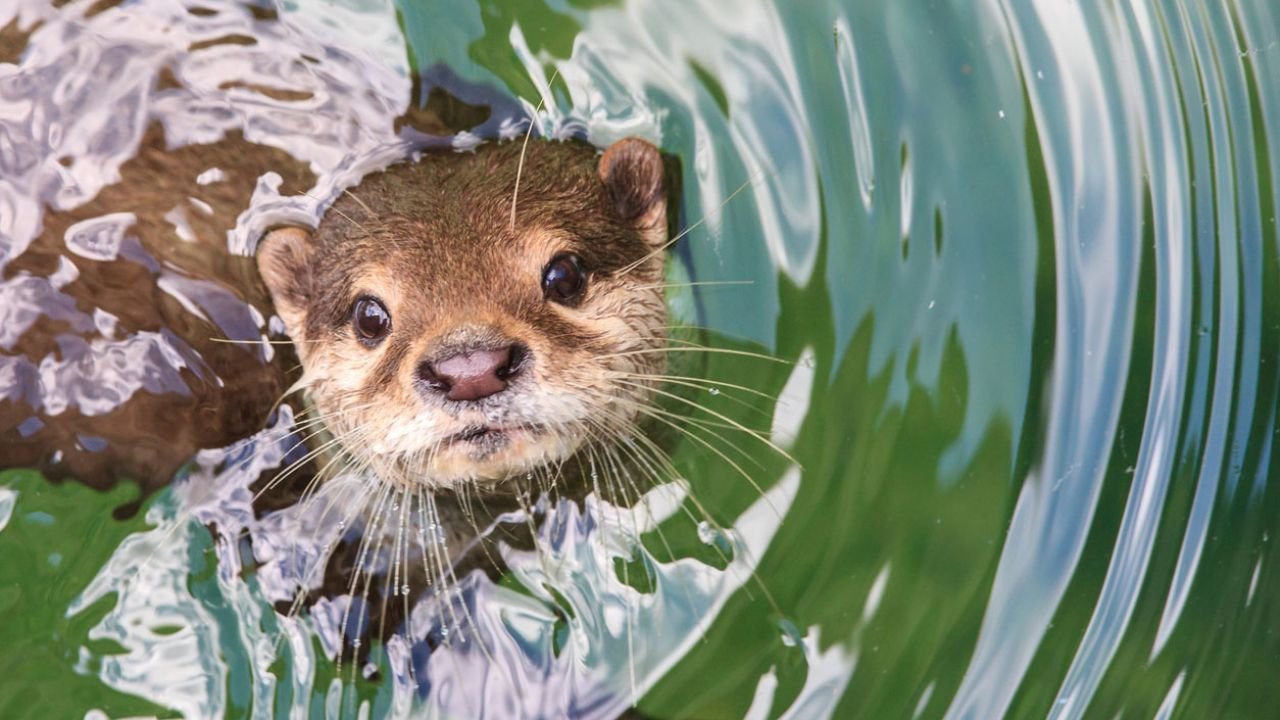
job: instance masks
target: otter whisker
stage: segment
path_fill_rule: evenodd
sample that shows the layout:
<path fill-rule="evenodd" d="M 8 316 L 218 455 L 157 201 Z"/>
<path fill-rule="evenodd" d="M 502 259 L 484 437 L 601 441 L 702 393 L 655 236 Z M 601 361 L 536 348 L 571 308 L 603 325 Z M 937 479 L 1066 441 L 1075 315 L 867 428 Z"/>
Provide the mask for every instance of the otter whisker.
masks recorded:
<path fill-rule="evenodd" d="M 620 445 L 602 445 L 606 452 L 616 457 L 615 450 L 622 448 L 631 450 L 630 456 L 639 464 L 639 469 L 646 471 L 655 483 L 662 484 L 664 477 L 672 481 L 679 475 L 671 465 L 668 457 L 627 419 L 622 421 L 628 428 L 623 433 L 623 439 Z M 639 448 L 634 445 L 635 440 L 645 441 L 652 449 L 653 458 L 646 457 L 647 453 L 641 453 Z M 670 557 L 674 558 L 675 554 L 661 530 L 657 529 Z M 632 480 L 633 488 L 639 497 L 644 497 Z M 619 474 L 630 480 L 630 474 L 624 471 Z M 698 522 L 686 509 L 686 513 L 693 522 Z M 660 466 L 664 466 L 660 469 L 652 463 L 655 458 Z M 600 496 L 598 485 L 595 492 Z M 729 559 L 723 558 L 726 563 Z"/>
<path fill-rule="evenodd" d="M 514 232 L 516 225 L 516 216 L 517 202 L 520 182 L 523 172 L 528 145 L 537 117 L 544 107 L 546 96 L 540 98 L 525 134 L 517 167 L 516 177 L 512 195 L 510 218 L 510 229 Z M 552 87 L 558 77 L 558 67 L 548 82 L 548 93 L 553 92 Z"/>
<path fill-rule="evenodd" d="M 603 359 L 663 353 L 684 352 L 697 352 L 716 353 L 755 358 L 785 365 L 792 365 L 791 361 L 763 354 L 727 348 L 678 347 L 668 348 L 649 348 L 637 350 L 632 350 L 596 355 L 597 359 Z"/>
<path fill-rule="evenodd" d="M 377 214 L 361 199 L 348 189 L 344 189 L 342 192 L 349 197 L 355 202 L 360 205 L 363 210 L 372 218 L 376 218 Z"/>
<path fill-rule="evenodd" d="M 387 611 L 393 587 L 396 595 L 400 594 L 399 567 L 400 545 L 404 536 L 404 525 L 408 502 L 408 497 L 405 490 L 397 488 L 392 493 L 399 493 L 399 501 L 393 504 L 392 511 L 399 511 L 389 566 L 385 572 L 384 584 L 382 592 L 382 604 L 377 635 L 379 639 L 386 637 L 385 630 Z"/>
<path fill-rule="evenodd" d="M 649 253 L 624 267 L 614 275 L 619 277 L 628 273 L 652 258 L 660 255 L 689 233 L 706 222 L 714 214 L 718 214 L 726 205 L 757 180 L 764 176 L 764 172 L 745 181 L 731 193 L 714 209 L 696 222 L 690 225 L 663 244 Z"/>
<path fill-rule="evenodd" d="M 356 667 L 359 661 L 358 650 L 368 629 L 365 624 L 372 622 L 369 598 L 374 578 L 375 564 L 380 561 L 388 527 L 395 510 L 395 503 L 392 504 L 392 511 L 388 512 L 385 506 L 386 502 L 393 501 L 397 491 L 394 487 L 386 486 L 384 493 L 386 499 L 377 511 L 372 524 L 366 528 L 366 538 L 372 538 L 375 544 L 371 546 L 371 551 L 360 556 L 355 572 L 356 579 L 363 573 L 364 581 L 360 594 L 362 611 L 356 620 L 356 627 L 353 639 L 353 661 L 351 669 L 351 682 L 354 683 Z M 371 657 L 374 644 L 381 641 L 381 630 L 378 635 L 369 637 L 368 650 Z M 379 623 L 385 620 L 385 595 Z"/>
<path fill-rule="evenodd" d="M 339 498 L 335 497 L 330 499 L 320 516 L 319 521 L 313 529 L 311 541 L 315 542 L 317 535 L 325 525 L 325 521 L 336 505 L 350 505 L 350 510 L 339 522 L 339 530 L 318 555 L 314 563 L 300 581 L 298 588 L 286 614 L 288 618 L 295 617 L 310 594 L 310 587 L 329 561 L 333 552 L 343 539 L 343 531 L 366 507 L 370 493 L 368 486 L 358 481 L 342 484 L 333 491 L 335 495 L 349 490 L 348 494 L 341 497 L 342 503 L 337 502 Z M 302 513 L 306 513 L 312 499 L 302 506 Z M 351 502 L 350 494 L 355 496 L 356 502 Z"/>
<path fill-rule="evenodd" d="M 674 478 L 675 472 L 664 452 L 656 445 L 652 439 L 643 434 L 637 434 L 630 437 L 627 442 L 622 443 L 622 447 L 629 449 L 633 457 L 638 458 L 647 454 L 654 460 L 667 466 Z M 718 532 L 724 532 L 724 528 L 715 518 L 710 511 L 698 498 L 691 486 L 685 496 L 701 516 L 701 519 Z M 750 577 L 768 603 L 775 614 L 780 617 L 784 615 L 780 606 L 756 571 L 751 569 Z M 732 567 L 731 561 L 715 543 L 709 545 L 727 567 Z M 692 522 L 697 523 L 699 519 L 686 512 Z M 738 548 L 742 552 L 746 552 L 745 548 Z M 761 492 L 761 498 L 766 497 Z M 638 445 L 630 441 L 635 441 Z"/>
<path fill-rule="evenodd" d="M 371 523 L 365 527 L 357 551 L 357 558 L 347 590 L 348 602 L 343 612 L 339 630 L 337 649 L 338 654 L 337 671 L 340 676 L 346 641 L 346 633 L 350 620 L 350 613 L 357 600 L 356 588 L 376 533 L 382 510 L 390 491 L 389 486 L 383 485 L 378 488 L 378 493 L 372 513 L 370 513 Z M 361 622 L 357 621 L 358 626 L 354 634 L 352 661 L 353 665 L 358 662 L 358 653 L 361 635 L 363 631 Z M 361 604 L 361 614 L 367 614 L 367 604 Z M 351 681 L 354 682 L 354 666 Z"/>
<path fill-rule="evenodd" d="M 616 465 L 611 464 L 611 470 L 606 476 L 606 483 L 617 488 L 609 491 L 616 494 L 629 509 L 628 514 L 637 543 L 641 542 L 642 534 L 639 521 L 636 516 L 635 505 L 642 500 L 643 494 L 633 485 L 636 495 L 634 500 L 628 496 L 626 487 L 620 482 L 626 472 Z M 606 458 L 610 457 L 607 445 L 599 445 Z M 593 446 L 593 461 L 595 448 Z M 595 470 L 593 462 L 593 472 Z"/>
<path fill-rule="evenodd" d="M 668 289 L 692 287 L 735 286 L 747 286 L 754 285 L 754 281 L 750 280 L 732 280 L 728 281 L 695 281 L 680 283 L 664 283 L 640 285 L 631 286 L 632 289 L 642 290 L 653 289 Z"/>
<path fill-rule="evenodd" d="M 535 552 L 539 559 L 539 563 L 544 576 L 550 577 L 552 573 L 548 563 L 547 554 L 544 550 L 539 539 L 534 519 L 535 508 L 527 488 L 521 488 L 517 493 L 516 497 L 520 505 Z"/>
<path fill-rule="evenodd" d="M 736 404 L 753 413 L 766 417 L 770 416 L 768 412 L 745 399 L 724 391 L 725 388 L 750 392 L 750 388 L 736 388 L 729 384 L 722 385 L 712 382 L 701 383 L 674 377 L 666 377 L 662 380 L 663 384 L 689 388 L 706 393 L 710 392 L 716 397 L 722 398 Z M 652 376 L 647 377 L 641 374 L 623 373 L 617 373 L 611 380 L 625 381 L 636 380 L 638 384 L 642 384 Z M 766 393 L 751 393 L 768 398 Z"/>
<path fill-rule="evenodd" d="M 354 225 L 368 237 L 372 237 L 373 234 L 348 215 L 337 208 L 335 204 L 331 204 L 328 209 Z M 300 194 L 305 195 L 320 204 L 322 201 L 309 193 L 305 191 L 300 191 Z"/>
<path fill-rule="evenodd" d="M 627 464 L 619 454 L 620 450 L 619 445 L 601 445 L 601 448 L 620 478 L 625 478 L 643 504 L 648 515 L 655 520 L 653 530 L 664 547 L 669 562 L 673 562 L 677 557 L 661 525 L 656 520 L 650 497 L 642 493 L 637 483 L 627 470 Z M 638 453 L 632 456 L 641 471 L 647 472 L 652 482 L 658 485 L 663 483 L 660 473 L 650 464 L 647 458 L 642 458 Z M 682 585 L 682 589 L 690 607 L 694 606 L 693 597 L 689 587 Z M 697 520 L 682 502 L 681 509 L 688 518 L 696 524 Z M 673 470 L 667 477 L 668 482 L 677 479 Z M 640 542 L 640 538 L 637 534 L 637 541 Z M 729 561 L 725 558 L 726 566 Z"/>
<path fill-rule="evenodd" d="M 170 526 L 164 532 L 161 538 L 152 548 L 142 562 L 138 564 L 133 574 L 136 577 L 145 571 L 162 547 L 165 547 L 175 533 L 187 527 L 194 513 L 191 509 L 181 510 L 172 518 Z M 245 464 L 253 459 L 253 455 L 245 461 Z M 198 503 L 192 502 L 193 505 Z"/>
<path fill-rule="evenodd" d="M 733 428 L 737 429 L 751 436 L 794 464 L 799 465 L 798 461 L 787 452 L 775 444 L 761 433 L 745 426 L 726 415 L 674 393 L 654 388 L 648 388 L 653 392 L 661 396 L 680 402 L 707 413 L 727 423 Z M 624 385 L 644 387 L 636 383 L 628 380 L 616 379 L 614 381 Z"/>
<path fill-rule="evenodd" d="M 423 489 L 419 486 L 416 490 L 419 506 L 420 523 L 419 534 L 419 543 L 422 556 L 423 569 L 437 599 L 442 593 L 447 594 L 447 588 L 442 588 L 441 584 L 445 582 L 444 564 L 439 555 L 438 537 L 434 537 L 428 542 L 427 532 L 430 528 L 433 536 L 438 536 L 439 528 L 434 505 L 431 506 L 431 514 L 428 518 L 427 511 L 428 507 L 423 497 Z M 449 622 L 455 627 L 459 624 L 452 603 L 447 598 L 437 601 L 449 615 Z M 451 641 L 446 632 L 444 642 L 447 646 Z M 435 562 L 435 568 L 428 559 L 428 547 L 430 547 L 430 560 Z"/>
<path fill-rule="evenodd" d="M 727 463 L 753 487 L 772 509 L 779 520 L 783 519 L 783 514 L 773 503 L 758 482 L 736 462 L 711 443 L 695 434 L 688 432 L 678 424 L 671 421 L 661 415 L 648 413 L 644 408 L 641 412 L 672 428 L 685 433 L 686 436 L 710 450 Z"/>
<path fill-rule="evenodd" d="M 396 583 L 400 582 L 400 575 L 403 574 L 403 584 L 401 588 L 402 606 L 406 643 L 411 651 L 415 637 L 414 622 L 412 611 L 413 604 L 410 600 L 411 589 L 409 564 L 410 560 L 409 546 L 411 538 L 406 535 L 406 523 L 412 521 L 412 513 L 402 517 L 401 529 L 402 533 L 402 552 L 400 562 L 397 566 L 397 576 Z M 408 675 L 412 684 L 416 687 L 418 682 L 411 652 L 409 652 L 406 662 Z M 411 497 L 407 488 L 403 502 L 407 506 L 416 499 L 416 495 Z M 424 578 L 429 586 L 432 580 L 428 573 Z"/>
<path fill-rule="evenodd" d="M 265 339 L 245 340 L 236 340 L 227 338 L 215 337 L 208 337 L 207 341 L 226 344 L 247 345 L 261 345 L 265 344 L 274 345 L 283 345 L 292 346 L 300 343 L 315 342 L 324 342 L 320 340 L 307 340 L 303 339 L 295 340 L 269 340 Z"/>
<path fill-rule="evenodd" d="M 669 479 L 676 479 L 678 475 L 665 453 L 643 434 L 639 433 L 633 423 L 626 422 L 631 428 L 622 442 L 601 447 L 610 456 L 617 457 L 617 452 L 626 452 L 636 464 L 638 468 L 647 472 L 655 483 L 661 484 L 663 475 Z M 620 469 L 616 477 L 627 479 L 639 497 L 643 498 L 647 507 L 648 498 L 642 494 L 632 478 L 620 462 L 614 466 Z M 674 559 L 676 556 L 660 526 L 655 526 L 654 530 L 664 545 L 670 558 Z M 690 488 L 689 498 L 695 505 L 709 524 L 716 525 L 715 521 L 693 496 Z M 726 567 L 730 567 L 730 560 L 716 544 L 710 547 L 720 558 Z M 682 503 L 681 509 L 688 519 L 696 525 L 700 520 Z M 647 444 L 648 450 L 634 444 L 637 440 Z M 665 466 L 666 470 L 658 470 L 653 461 Z M 693 602 L 689 590 L 684 588 L 690 604 Z M 596 493 L 600 496 L 598 487 Z"/>
<path fill-rule="evenodd" d="M 462 595 L 461 586 L 454 571 L 454 564 L 449 557 L 449 552 L 441 518 L 433 494 L 425 492 L 432 525 L 439 536 L 439 544 L 432 544 L 433 555 L 439 568 L 440 586 L 437 593 L 438 603 L 446 605 L 455 632 L 465 641 L 465 632 L 470 631 L 474 633 L 475 641 L 488 662 L 492 664 L 495 660 L 479 631 L 479 626 L 472 615 Z M 467 624 L 465 628 L 458 622 L 454 608 L 455 598 L 462 607 L 462 613 Z M 446 629 L 444 633 L 444 643 L 451 644 L 450 632 Z"/>
<path fill-rule="evenodd" d="M 264 494 L 280 484 L 312 459 L 319 456 L 330 449 L 342 445 L 343 437 L 335 437 L 323 443 L 318 447 L 309 451 L 300 458 L 291 463 L 286 469 L 278 474 L 253 496 L 252 501 L 256 502 Z M 311 434 L 306 439 L 328 432 L 327 428 Z"/>
<path fill-rule="evenodd" d="M 778 396 L 754 388 L 717 379 L 675 375 L 644 373 L 632 373 L 621 371 L 612 371 L 612 374 L 629 379 L 642 380 L 654 380 L 666 382 L 683 384 L 696 389 L 721 391 L 728 389 L 747 393 L 771 402 L 778 402 Z"/>

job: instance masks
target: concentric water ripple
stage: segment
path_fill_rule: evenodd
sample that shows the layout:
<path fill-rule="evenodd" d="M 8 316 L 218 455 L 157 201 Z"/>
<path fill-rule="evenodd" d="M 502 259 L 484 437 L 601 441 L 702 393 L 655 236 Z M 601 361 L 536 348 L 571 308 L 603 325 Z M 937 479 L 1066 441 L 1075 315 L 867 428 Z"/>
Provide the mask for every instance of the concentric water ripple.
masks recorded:
<path fill-rule="evenodd" d="M 427 141 L 393 123 L 415 100 L 413 78 L 494 110 L 482 128 L 443 141 L 460 148 L 518 134 L 529 117 L 544 135 L 582 135 L 599 145 L 639 133 L 682 161 L 682 210 L 689 233 L 673 256 L 673 273 L 716 283 L 672 296 L 672 306 L 727 347 L 772 353 L 794 364 L 776 367 L 729 355 L 708 360 L 706 375 L 781 396 L 754 411 L 711 396 L 707 405 L 766 428 L 800 463 L 749 447 L 754 486 L 693 440 L 674 453 L 686 482 L 655 489 L 642 523 L 609 523 L 614 507 L 560 507 L 542 537 L 554 563 L 512 549 L 507 583 L 467 578 L 467 600 L 496 652 L 460 646 L 419 658 L 403 639 L 390 644 L 383 679 L 363 686 L 356 701 L 373 715 L 614 715 L 633 702 L 649 717 L 1270 717 L 1280 696 L 1276 537 L 1280 506 L 1273 455 L 1280 392 L 1280 9 L 1268 0 L 1136 0 L 1128 3 L 988 2 L 486 2 L 444 5 L 357 0 L 275 3 L 275 20 L 234 3 L 139 0 L 104 9 L 83 1 L 55 10 L 33 0 L 0 10 L 0 27 L 31 33 L 29 46 L 0 72 L 0 444 L 26 439 L 71 417 L 106 417 L 142 395 L 179 396 L 217 383 L 191 334 L 200 320 L 242 340 L 270 336 L 272 321 L 236 288 L 207 281 L 184 254 L 162 269 L 138 255 L 127 213 L 115 209 L 69 226 L 47 262 L 50 213 L 80 209 L 113 187 L 152 122 L 175 150 L 234 134 L 290 154 L 314 174 L 314 186 L 292 196 L 268 173 L 225 241 L 231 255 L 249 255 L 258 232 L 279 218 L 313 219 L 343 186 Z M 271 606 L 303 584 L 305 508 L 254 515 L 248 486 L 285 458 L 264 451 L 293 421 L 287 408 L 268 428 L 227 448 L 204 450 L 136 519 L 104 520 L 126 495 L 99 495 L 23 473 L 0 475 L 1 615 L 42 619 L 0 629 L 40 676 L 88 691 L 64 701 L 63 714 L 156 712 L 148 702 L 193 716 L 352 711 L 329 659 L 341 609 L 319 604 L 304 621 L 284 619 Z M 140 265 L 178 309 L 171 328 L 130 326 L 127 294 L 87 308 L 73 293 L 97 264 Z M 720 536 L 677 511 L 690 495 L 733 532 Z M 90 567 L 69 563 L 81 545 L 76 530 L 104 540 Z M 199 206 L 165 216 L 180 248 Z M 653 574 L 647 591 L 617 580 L 627 562 Z M 21 691 L 0 691 L 0 710 L 26 706 Z M 708 545 L 733 548 L 729 566 L 704 557 Z M 80 452 L 97 453 L 91 433 L 79 434 Z M 655 528 L 681 552 L 667 558 Z M 256 41 L 206 44 L 233 35 Z"/>

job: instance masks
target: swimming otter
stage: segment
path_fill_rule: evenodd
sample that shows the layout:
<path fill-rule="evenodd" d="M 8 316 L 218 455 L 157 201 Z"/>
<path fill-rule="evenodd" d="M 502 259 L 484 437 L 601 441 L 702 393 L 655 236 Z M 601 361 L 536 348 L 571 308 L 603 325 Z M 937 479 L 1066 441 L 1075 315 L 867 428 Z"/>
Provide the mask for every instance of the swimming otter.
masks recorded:
<path fill-rule="evenodd" d="M 609 442 L 632 432 L 655 376 L 663 371 L 666 309 L 662 285 L 667 219 L 662 156 L 652 144 L 633 138 L 617 142 L 600 155 L 593 146 L 573 141 L 484 145 L 472 153 L 439 153 L 374 174 L 335 203 L 315 230 L 286 226 L 267 233 L 258 250 L 258 267 L 304 366 L 301 384 L 351 465 L 369 469 L 379 479 L 406 488 L 451 489 L 468 482 L 488 490 L 536 468 L 561 463 L 593 440 Z"/>
<path fill-rule="evenodd" d="M 319 458 L 298 482 L 306 495 L 335 475 L 356 489 L 316 503 L 329 524 L 361 530 L 328 541 L 324 559 L 281 612 L 324 598 L 359 597 L 359 617 L 345 639 L 358 648 L 366 632 L 382 640 L 403 623 L 411 607 L 388 599 L 455 582 L 471 567 L 501 571 L 487 545 L 486 530 L 505 512 L 522 511 L 532 524 L 532 500 L 543 492 L 574 497 L 603 489 L 582 470 L 594 462 L 611 470 L 602 483 L 635 502 L 638 482 L 620 479 L 619 443 L 638 437 L 666 358 L 666 309 L 663 279 L 668 226 L 665 162 L 656 147 L 635 137 L 617 142 L 603 152 L 581 141 L 486 144 L 469 153 L 435 152 L 367 177 L 330 207 L 317 228 L 277 227 L 263 237 L 256 252 L 260 272 L 304 368 L 300 382 L 313 416 L 303 420 L 314 448 L 270 481 L 275 483 L 311 458 Z M 519 523 L 498 533 L 507 544 L 528 545 L 530 526 Z"/>

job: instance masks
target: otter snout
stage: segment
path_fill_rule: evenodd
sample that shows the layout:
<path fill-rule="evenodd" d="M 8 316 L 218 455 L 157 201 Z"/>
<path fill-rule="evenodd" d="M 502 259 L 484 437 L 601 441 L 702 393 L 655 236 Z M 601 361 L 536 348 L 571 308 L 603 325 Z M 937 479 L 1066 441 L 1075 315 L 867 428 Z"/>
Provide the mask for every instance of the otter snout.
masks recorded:
<path fill-rule="evenodd" d="M 473 401 L 485 398 L 505 390 L 510 382 L 522 371 L 528 351 L 522 344 L 514 343 L 500 348 L 470 348 L 434 361 L 423 361 L 418 368 L 418 375 L 427 389 L 453 401 Z"/>

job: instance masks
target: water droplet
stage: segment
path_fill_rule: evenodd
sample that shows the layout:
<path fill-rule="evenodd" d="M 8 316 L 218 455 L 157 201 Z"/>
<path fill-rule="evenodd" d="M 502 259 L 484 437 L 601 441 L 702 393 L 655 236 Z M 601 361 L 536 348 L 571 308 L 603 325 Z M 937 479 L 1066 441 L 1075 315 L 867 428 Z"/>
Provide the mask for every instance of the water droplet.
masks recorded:
<path fill-rule="evenodd" d="M 410 585 L 406 584 L 402 586 L 402 594 L 406 596 L 410 594 Z"/>
<path fill-rule="evenodd" d="M 1005 112 L 1002 110 L 998 110 L 998 117 L 1002 119 L 1005 117 Z"/>
<path fill-rule="evenodd" d="M 718 395 L 721 393 L 720 392 L 719 388 L 715 387 L 711 387 L 708 392 L 712 395 Z"/>
<path fill-rule="evenodd" d="M 361 646 L 361 642 L 359 638 L 355 639 L 354 639 L 352 644 L 353 648 L 357 649 Z"/>
<path fill-rule="evenodd" d="M 936 300 L 931 300 L 928 304 L 928 309 L 931 309 L 930 310 L 934 308 L 936 304 Z"/>
<path fill-rule="evenodd" d="M 717 533 L 710 523 L 704 520 L 698 523 L 697 532 L 700 541 L 709 546 L 715 542 Z"/>

